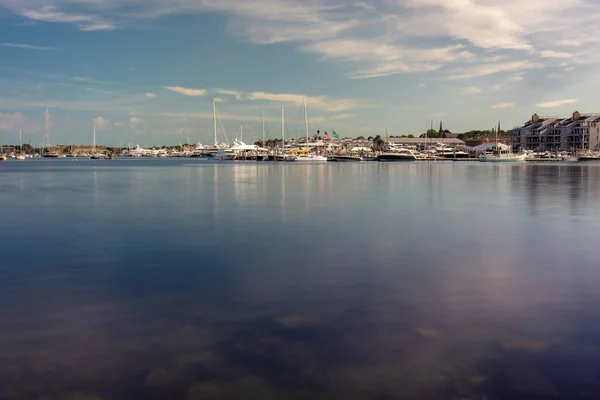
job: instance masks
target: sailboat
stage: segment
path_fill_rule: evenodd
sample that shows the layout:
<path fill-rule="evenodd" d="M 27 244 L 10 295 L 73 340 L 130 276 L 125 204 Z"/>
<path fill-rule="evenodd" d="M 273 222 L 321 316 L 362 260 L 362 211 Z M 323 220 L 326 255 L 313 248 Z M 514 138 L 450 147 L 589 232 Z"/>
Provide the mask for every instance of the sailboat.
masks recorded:
<path fill-rule="evenodd" d="M 2 135 L 1 131 L 0 134 L 0 161 L 7 161 L 7 157 L 4 153 Z"/>
<path fill-rule="evenodd" d="M 285 161 L 295 161 L 297 160 L 297 156 L 290 154 L 285 154 L 285 123 L 284 108 L 282 108 L 282 143 L 281 154 L 278 158 L 278 160 Z"/>
<path fill-rule="evenodd" d="M 214 141 L 214 146 L 217 148 L 217 152 L 212 155 L 212 160 L 222 160 L 220 161 L 229 160 L 235 160 L 235 154 L 230 151 L 226 151 L 218 144 L 217 139 L 217 126 L 216 107 L 216 103 L 213 98 L 213 113 Z"/>
<path fill-rule="evenodd" d="M 19 132 L 20 136 L 20 145 L 19 149 L 20 149 L 19 153 L 16 154 L 15 157 L 16 160 L 25 160 L 26 157 L 23 151 L 23 143 L 22 136 L 22 132 L 21 128 Z"/>
<path fill-rule="evenodd" d="M 309 131 L 307 111 L 307 107 L 306 98 L 304 98 L 304 116 L 305 122 L 306 144 L 306 153 L 298 155 L 297 161 L 327 161 L 327 157 L 322 156 L 317 154 L 310 154 L 308 144 L 309 146 Z"/>
<path fill-rule="evenodd" d="M 98 159 L 102 158 L 102 154 L 96 152 L 96 133 L 95 122 L 93 125 L 93 140 L 92 153 L 90 157 L 90 159 Z"/>
<path fill-rule="evenodd" d="M 485 154 L 479 157 L 479 162 L 521 162 L 525 161 L 526 154 L 517 154 L 513 153 L 508 146 L 499 144 L 498 141 L 498 133 L 500 130 L 500 122 L 499 120 L 495 136 L 495 145 L 493 153 L 490 155 Z"/>

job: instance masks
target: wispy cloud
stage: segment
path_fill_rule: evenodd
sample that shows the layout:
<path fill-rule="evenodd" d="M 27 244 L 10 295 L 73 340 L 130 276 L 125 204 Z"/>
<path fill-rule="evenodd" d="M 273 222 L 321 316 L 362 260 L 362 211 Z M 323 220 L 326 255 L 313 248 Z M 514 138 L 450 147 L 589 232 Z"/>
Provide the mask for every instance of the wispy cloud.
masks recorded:
<path fill-rule="evenodd" d="M 465 87 L 461 89 L 460 89 L 459 93 L 462 95 L 470 95 L 483 93 L 483 89 L 478 87 L 472 86 L 468 87 Z"/>
<path fill-rule="evenodd" d="M 461 67 L 450 76 L 460 79 L 485 76 L 497 72 L 518 71 L 545 67 L 544 63 L 529 61 L 519 64 L 525 58 L 535 55 L 540 59 L 560 58 L 571 62 L 564 49 L 565 43 L 577 44 L 595 37 L 594 10 L 596 0 L 576 0 L 576 5 L 559 0 L 518 0 L 490 1 L 466 0 L 455 1 L 441 0 L 395 0 L 368 4 L 364 2 L 346 2 L 342 0 L 249 0 L 245 1 L 173 0 L 167 1 L 127 0 L 53 0 L 51 7 L 40 0 L 5 0 L 9 9 L 31 20 L 73 24 L 83 30 L 108 30 L 130 26 L 140 20 L 147 20 L 173 15 L 184 15 L 204 13 L 218 13 L 227 18 L 229 29 L 242 40 L 258 44 L 289 43 L 301 50 L 316 55 L 322 60 L 342 63 L 349 76 L 355 78 L 370 78 L 402 73 L 423 73 L 454 65 Z M 573 6 L 582 11 L 575 15 L 569 12 Z M 444 46 L 430 46 L 434 41 Z M 582 29 L 571 29 L 575 25 Z"/>
<path fill-rule="evenodd" d="M 182 94 L 188 96 L 202 96 L 206 95 L 207 91 L 206 89 L 195 89 L 178 86 L 174 87 L 170 86 L 164 86 L 163 88 L 168 90 Z"/>
<path fill-rule="evenodd" d="M 56 48 L 54 47 L 39 46 L 27 44 L 11 43 L 0 43 L 0 47 L 8 47 L 24 49 L 31 50 L 56 50 Z"/>
<path fill-rule="evenodd" d="M 83 31 L 108 31 L 117 29 L 117 26 L 111 23 L 91 23 L 93 24 L 86 25 L 82 25 L 80 29 Z"/>
<path fill-rule="evenodd" d="M 340 114 L 331 116 L 330 119 L 335 120 L 342 120 L 349 119 L 353 118 L 357 116 L 356 114 L 348 113 L 343 113 L 345 114 Z"/>
<path fill-rule="evenodd" d="M 110 121 L 109 121 L 101 116 L 97 116 L 99 117 L 95 117 L 92 121 L 95 126 L 96 130 L 104 130 L 110 125 Z"/>
<path fill-rule="evenodd" d="M 508 109 L 516 107 L 516 103 L 506 102 L 505 103 L 501 103 L 495 104 L 490 107 L 492 109 Z"/>
<path fill-rule="evenodd" d="M 224 95 L 228 95 L 232 96 L 237 100 L 242 100 L 242 93 L 238 91 L 233 90 L 221 89 L 214 89 L 215 93 L 221 94 Z"/>
<path fill-rule="evenodd" d="M 536 107 L 541 108 L 555 108 L 570 104 L 572 104 L 578 102 L 578 100 L 576 99 L 564 99 L 566 100 L 561 100 L 546 102 L 536 104 Z"/>
<path fill-rule="evenodd" d="M 148 92 L 149 93 L 145 93 L 145 96 L 149 98 L 155 98 L 158 96 L 154 93 Z"/>
<path fill-rule="evenodd" d="M 184 118 L 207 119 L 213 119 L 213 113 L 200 113 L 170 112 L 164 112 L 162 113 L 155 113 L 156 117 L 157 116 Z M 260 115 L 244 115 L 224 113 L 219 112 L 219 116 L 220 120 L 235 121 L 262 122 L 262 119 Z M 266 117 L 263 119 L 267 122 L 280 122 L 280 119 L 271 117 Z"/>
<path fill-rule="evenodd" d="M 14 130 L 23 125 L 26 120 L 26 118 L 23 114 L 19 113 L 5 113 L 7 114 L 0 113 L 0 130 L 6 131 L 10 130 Z"/>
<path fill-rule="evenodd" d="M 541 64 L 533 61 L 522 60 L 520 61 L 513 61 L 504 63 L 484 64 L 479 64 L 474 66 L 458 69 L 450 76 L 451 79 L 462 80 L 466 80 L 474 78 L 481 77 L 504 72 L 515 72 L 538 68 L 542 66 Z"/>
<path fill-rule="evenodd" d="M 300 94 L 280 93 L 252 92 L 245 95 L 246 100 L 266 101 L 292 105 L 296 106 L 301 104 L 306 99 L 308 107 L 322 110 L 330 112 L 339 112 L 358 108 L 362 105 L 358 100 L 349 98 L 336 99 L 325 96 L 305 96 Z"/>
<path fill-rule="evenodd" d="M 570 53 L 569 53 L 561 51 L 545 50 L 540 53 L 541 58 L 553 58 L 566 59 L 571 58 L 574 56 Z"/>

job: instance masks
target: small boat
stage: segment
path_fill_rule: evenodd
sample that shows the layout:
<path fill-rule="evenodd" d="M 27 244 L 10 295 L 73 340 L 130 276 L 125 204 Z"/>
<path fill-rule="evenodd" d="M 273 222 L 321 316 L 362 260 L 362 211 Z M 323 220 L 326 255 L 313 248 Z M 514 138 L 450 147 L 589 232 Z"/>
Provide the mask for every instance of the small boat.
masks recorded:
<path fill-rule="evenodd" d="M 114 157 L 112 153 L 106 153 L 104 158 L 106 159 L 104 160 L 112 160 Z"/>
<path fill-rule="evenodd" d="M 297 161 L 313 162 L 322 161 L 327 161 L 328 159 L 327 157 L 314 154 L 301 154 L 297 156 Z"/>
<path fill-rule="evenodd" d="M 382 162 L 399 162 L 414 161 L 422 159 L 421 155 L 412 150 L 408 149 L 401 149 L 400 151 L 387 153 L 382 153 L 377 156 L 378 160 Z"/>
<path fill-rule="evenodd" d="M 0 161 L 7 161 L 7 158 L 5 154 L 0 154 Z"/>
<path fill-rule="evenodd" d="M 362 157 L 355 156 L 341 155 L 335 155 L 328 158 L 327 161 L 336 162 L 359 162 L 363 161 Z"/>
<path fill-rule="evenodd" d="M 600 161 L 600 152 L 594 152 L 586 151 L 586 152 L 579 154 L 577 158 L 578 161 Z"/>

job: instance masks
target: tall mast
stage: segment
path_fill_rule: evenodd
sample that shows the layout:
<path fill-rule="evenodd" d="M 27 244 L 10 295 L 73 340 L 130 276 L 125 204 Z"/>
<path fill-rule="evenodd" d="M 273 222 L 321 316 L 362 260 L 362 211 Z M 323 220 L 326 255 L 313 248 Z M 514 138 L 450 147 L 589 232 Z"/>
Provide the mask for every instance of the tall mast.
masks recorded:
<path fill-rule="evenodd" d="M 20 153 L 23 153 L 23 148 L 22 133 L 22 129 L 20 129 Z"/>
<path fill-rule="evenodd" d="M 284 108 L 282 108 L 282 117 L 281 121 L 282 125 L 282 150 L 284 150 L 285 144 L 285 127 L 284 112 Z"/>
<path fill-rule="evenodd" d="M 265 111 L 261 110 L 261 114 L 262 130 L 262 145 L 264 148 L 265 136 L 265 125 L 264 116 L 264 112 Z"/>
<path fill-rule="evenodd" d="M 500 119 L 498 122 L 498 128 L 496 130 L 495 141 L 496 139 L 496 150 L 498 150 L 498 133 L 500 129 Z"/>
<path fill-rule="evenodd" d="M 49 111 L 48 106 L 45 113 L 45 117 L 44 138 L 44 148 L 47 150 L 50 143 L 50 128 L 49 115 Z"/>
<path fill-rule="evenodd" d="M 244 142 L 243 141 L 243 125 L 240 125 L 240 141 Z"/>
<path fill-rule="evenodd" d="M 214 98 L 213 101 L 213 116 L 214 134 L 214 145 L 217 146 L 217 131 L 216 112 L 216 104 Z"/>
<path fill-rule="evenodd" d="M 96 147 L 96 134 L 95 121 L 93 124 L 93 147 L 92 151 L 95 155 Z"/>
<path fill-rule="evenodd" d="M 307 107 L 306 98 L 304 98 L 304 113 L 305 121 L 306 139 L 306 145 L 308 149 L 309 135 L 308 119 L 307 114 Z"/>

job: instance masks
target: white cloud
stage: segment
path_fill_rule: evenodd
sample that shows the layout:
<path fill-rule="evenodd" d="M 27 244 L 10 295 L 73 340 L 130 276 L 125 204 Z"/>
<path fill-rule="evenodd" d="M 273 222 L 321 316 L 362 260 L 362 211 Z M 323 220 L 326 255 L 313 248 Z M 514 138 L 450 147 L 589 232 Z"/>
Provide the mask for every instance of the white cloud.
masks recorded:
<path fill-rule="evenodd" d="M 517 72 L 551 66 L 551 58 L 561 58 L 573 64 L 564 48 L 593 44 L 588 53 L 593 54 L 600 44 L 600 29 L 597 23 L 597 0 L 575 0 L 571 2 L 552 0 L 386 0 L 373 3 L 338 0 L 168 0 L 53 0 L 50 6 L 44 0 L 0 0 L 11 11 L 33 20 L 72 24 L 83 30 L 105 30 L 128 27 L 140 22 L 172 15 L 191 15 L 205 13 L 218 13 L 226 19 L 226 26 L 243 41 L 262 44 L 287 43 L 324 61 L 341 63 L 351 78 L 371 78 L 403 73 L 426 73 L 449 67 L 455 67 L 450 76 L 456 79 L 470 79 L 501 72 Z M 575 58 L 581 63 L 600 64 L 600 57 Z M 432 48 L 430 43 L 445 43 Z"/>
<path fill-rule="evenodd" d="M 207 92 L 207 90 L 203 89 L 194 89 L 177 86 L 176 87 L 168 86 L 163 87 L 163 88 L 171 91 L 186 95 L 187 96 L 204 96 Z"/>
<path fill-rule="evenodd" d="M 27 44 L 11 43 L 0 43 L 0 47 L 8 47 L 24 49 L 33 50 L 56 50 L 56 48 L 54 47 L 39 46 Z"/>
<path fill-rule="evenodd" d="M 508 78 L 509 81 L 514 82 L 520 82 L 524 80 L 524 75 L 522 74 L 514 74 Z"/>
<path fill-rule="evenodd" d="M 156 98 L 157 96 L 156 94 L 149 92 L 150 93 L 145 93 L 145 96 L 151 98 Z"/>
<path fill-rule="evenodd" d="M 163 112 L 155 114 L 156 116 L 171 117 L 181 118 L 204 119 L 213 119 L 213 115 L 212 112 L 208 113 L 178 112 Z M 224 121 L 239 121 L 258 122 L 262 121 L 261 115 L 250 115 L 252 116 L 244 115 L 223 113 L 219 113 L 219 118 Z M 265 116 L 264 120 L 267 122 L 279 122 L 282 120 L 280 118 L 276 118 L 270 117 Z"/>
<path fill-rule="evenodd" d="M 100 116 L 97 117 L 92 120 L 93 124 L 94 123 L 97 130 L 103 130 L 107 128 L 110 124 L 110 122 L 106 119 Z"/>
<path fill-rule="evenodd" d="M 543 58 L 558 58 L 560 59 L 565 58 L 569 58 L 573 57 L 573 55 L 569 53 L 560 51 L 547 50 L 540 52 L 540 56 Z"/>
<path fill-rule="evenodd" d="M 504 89 L 504 85 L 502 84 L 495 84 L 493 85 L 492 86 L 492 90 L 497 92 L 498 91 L 502 91 Z"/>
<path fill-rule="evenodd" d="M 136 117 L 130 117 L 129 121 L 132 127 L 134 128 L 138 126 L 143 123 L 144 123 L 144 120 L 141 119 Z"/>
<path fill-rule="evenodd" d="M 92 23 L 94 24 L 85 25 L 81 26 L 80 30 L 85 31 L 102 31 L 113 30 L 117 29 L 117 26 L 113 24 L 109 23 Z"/>
<path fill-rule="evenodd" d="M 451 79 L 464 80 L 505 72 L 509 72 L 522 71 L 528 69 L 540 68 L 541 64 L 532 61 L 524 60 L 519 61 L 515 61 L 504 63 L 484 64 L 480 64 L 470 67 L 458 69 L 450 76 Z"/>
<path fill-rule="evenodd" d="M 356 114 L 348 113 L 344 113 L 342 114 L 334 115 L 330 117 L 330 119 L 335 120 L 343 120 L 353 118 L 357 116 Z"/>
<path fill-rule="evenodd" d="M 233 90 L 219 89 L 215 89 L 214 91 L 219 94 L 232 96 L 237 100 L 242 100 L 242 93 L 238 91 Z"/>
<path fill-rule="evenodd" d="M 225 99 L 217 97 L 214 97 L 213 99 L 215 102 L 220 103 L 225 102 Z"/>
<path fill-rule="evenodd" d="M 541 103 L 536 104 L 536 107 L 543 108 L 554 108 L 561 107 L 561 106 L 575 103 L 579 100 L 576 99 L 567 99 L 563 100 L 560 100 Z"/>
<path fill-rule="evenodd" d="M 325 96 L 305 96 L 300 94 L 278 93 L 254 92 L 244 95 L 247 100 L 275 102 L 293 106 L 297 106 L 303 103 L 304 99 L 306 99 L 308 108 L 314 109 L 318 109 L 330 112 L 339 112 L 359 108 L 361 105 L 358 100 L 347 98 L 336 99 Z"/>
<path fill-rule="evenodd" d="M 20 113 L 5 113 L 7 114 L 0 113 L 0 131 L 10 131 L 18 129 L 25 123 L 26 119 L 24 115 Z"/>
<path fill-rule="evenodd" d="M 327 121 L 327 118 L 323 116 L 320 116 L 316 117 L 312 117 L 309 119 L 309 123 L 314 124 L 319 124 L 323 123 Z"/>
<path fill-rule="evenodd" d="M 478 87 L 471 86 L 469 87 L 465 87 L 463 88 L 458 92 L 462 95 L 468 95 L 479 94 L 483 92 L 483 89 L 482 89 Z"/>
<path fill-rule="evenodd" d="M 501 103 L 495 104 L 491 106 L 491 109 L 507 109 L 516 107 L 516 103 L 511 103 L 507 102 L 505 103 Z"/>

